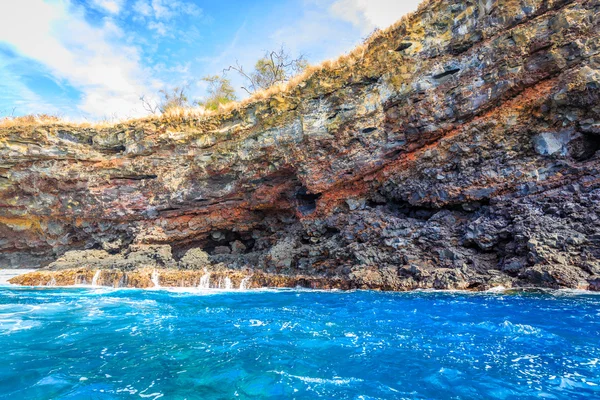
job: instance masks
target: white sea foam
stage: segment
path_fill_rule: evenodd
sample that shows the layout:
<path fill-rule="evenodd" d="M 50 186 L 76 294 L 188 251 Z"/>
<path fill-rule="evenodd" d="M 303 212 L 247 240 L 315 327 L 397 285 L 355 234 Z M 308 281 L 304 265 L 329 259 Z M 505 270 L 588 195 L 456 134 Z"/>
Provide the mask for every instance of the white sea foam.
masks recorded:
<path fill-rule="evenodd" d="M 326 384 L 338 386 L 345 386 L 349 385 L 353 383 L 363 382 L 362 379 L 350 377 L 351 378 L 334 377 L 330 379 L 303 376 L 293 375 L 288 373 L 284 371 L 268 371 L 270 372 L 278 374 L 285 377 L 297 379 L 301 381 L 306 383 L 317 384 Z"/>
<path fill-rule="evenodd" d="M 527 335 L 536 335 L 542 332 L 541 330 L 530 325 L 524 324 L 514 324 L 507 320 L 506 320 L 500 325 L 505 330 L 513 333 L 517 333 Z"/>
<path fill-rule="evenodd" d="M 157 392 L 158 393 L 143 394 L 141 391 L 139 394 L 140 397 L 145 398 L 153 398 L 153 400 L 159 399 L 160 398 L 164 396 L 164 394 Z"/>
<path fill-rule="evenodd" d="M 10 334 L 18 331 L 27 330 L 41 326 L 41 322 L 34 321 L 8 318 L 6 319 L 0 319 L 0 334 Z"/>
<path fill-rule="evenodd" d="M 36 271 L 33 269 L 0 269 L 0 285 L 10 285 L 9 280 L 17 276 L 31 272 Z"/>
<path fill-rule="evenodd" d="M 580 289 L 559 289 L 551 292 L 553 294 L 559 296 L 570 296 L 589 295 L 600 295 L 600 291 L 592 291 Z"/>
<path fill-rule="evenodd" d="M 506 287 L 502 286 L 497 286 L 491 288 L 484 292 L 489 293 L 503 293 L 508 290 Z"/>

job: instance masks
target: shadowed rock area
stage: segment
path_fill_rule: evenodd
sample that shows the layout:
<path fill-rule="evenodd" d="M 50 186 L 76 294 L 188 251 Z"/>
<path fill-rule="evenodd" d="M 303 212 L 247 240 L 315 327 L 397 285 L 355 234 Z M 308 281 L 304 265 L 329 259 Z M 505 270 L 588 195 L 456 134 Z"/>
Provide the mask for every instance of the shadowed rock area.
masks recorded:
<path fill-rule="evenodd" d="M 535 0 L 429 1 L 420 10 L 375 37 L 351 56 L 352 63 L 317 70 L 294 88 L 249 103 L 227 113 L 201 118 L 150 118 L 99 129 L 57 124 L 0 128 L 0 268 L 44 268 L 11 281 L 29 285 L 91 283 L 98 270 L 97 284 L 112 286 L 200 286 L 203 277 L 210 287 L 239 287 L 246 277 L 245 287 L 299 286 L 320 288 L 402 290 L 422 288 L 483 290 L 496 286 L 600 289 L 600 1 Z"/>

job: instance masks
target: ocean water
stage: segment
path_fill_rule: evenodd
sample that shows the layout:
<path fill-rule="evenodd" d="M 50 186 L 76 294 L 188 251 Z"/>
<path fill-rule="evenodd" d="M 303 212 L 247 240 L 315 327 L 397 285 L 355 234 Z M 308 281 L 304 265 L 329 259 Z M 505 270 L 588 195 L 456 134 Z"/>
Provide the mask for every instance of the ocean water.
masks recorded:
<path fill-rule="evenodd" d="M 86 288 L 27 288 L 0 286 L 0 399 L 329 399 L 534 399 L 600 399 L 600 296 L 569 293 L 539 294 L 472 294 L 429 292 L 406 293 L 279 291 L 217 291 L 117 290 Z"/>

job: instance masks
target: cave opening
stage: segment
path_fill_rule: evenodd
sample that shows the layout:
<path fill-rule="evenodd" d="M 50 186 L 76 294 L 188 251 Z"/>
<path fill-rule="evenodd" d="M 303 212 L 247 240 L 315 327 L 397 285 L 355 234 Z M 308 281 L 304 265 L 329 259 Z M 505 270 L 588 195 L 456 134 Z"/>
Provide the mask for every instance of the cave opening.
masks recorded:
<path fill-rule="evenodd" d="M 185 254 L 189 250 L 193 248 L 200 248 L 210 255 L 245 254 L 252 252 L 256 241 L 252 236 L 252 232 L 236 232 L 229 230 L 216 230 L 209 233 L 204 239 L 189 241 L 182 243 L 172 245 L 173 256 L 176 260 L 180 260 Z"/>
<path fill-rule="evenodd" d="M 589 160 L 594 157 L 596 153 L 600 150 L 600 135 L 596 135 L 587 133 L 584 133 L 580 140 L 573 141 L 570 145 L 569 151 L 573 157 L 575 159 L 580 162 Z"/>
<path fill-rule="evenodd" d="M 319 193 L 314 194 L 308 191 L 304 186 L 297 190 L 295 197 L 298 203 L 298 210 L 304 215 L 308 215 L 312 213 L 316 210 L 317 206 L 317 201 L 323 194 Z"/>

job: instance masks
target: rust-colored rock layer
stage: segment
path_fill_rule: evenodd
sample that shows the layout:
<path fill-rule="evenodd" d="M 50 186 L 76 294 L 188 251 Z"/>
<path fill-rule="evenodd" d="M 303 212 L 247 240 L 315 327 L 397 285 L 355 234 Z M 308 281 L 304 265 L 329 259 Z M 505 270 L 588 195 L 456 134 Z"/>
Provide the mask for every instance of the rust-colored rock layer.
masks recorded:
<path fill-rule="evenodd" d="M 127 285 L 148 287 L 147 269 L 164 268 L 164 282 L 189 284 L 202 277 L 203 268 L 225 268 L 233 281 L 237 271 L 253 271 L 253 285 L 337 287 L 400 290 L 423 287 L 479 289 L 495 286 L 537 286 L 599 289 L 600 283 L 600 0 L 496 0 L 484 1 L 434 1 L 373 40 L 348 65 L 319 70 L 294 88 L 227 113 L 199 119 L 146 119 L 100 129 L 57 124 L 0 128 L 0 267 L 44 267 L 61 270 L 52 274 L 56 282 L 75 283 L 100 269 L 129 276 Z M 39 272 L 17 281 L 26 284 L 46 282 L 50 272 Z"/>

